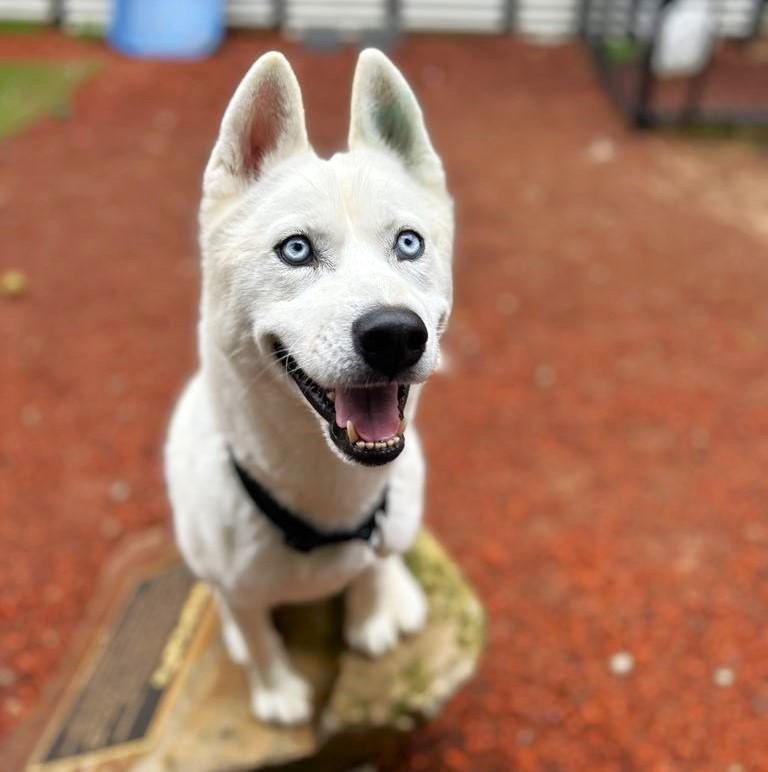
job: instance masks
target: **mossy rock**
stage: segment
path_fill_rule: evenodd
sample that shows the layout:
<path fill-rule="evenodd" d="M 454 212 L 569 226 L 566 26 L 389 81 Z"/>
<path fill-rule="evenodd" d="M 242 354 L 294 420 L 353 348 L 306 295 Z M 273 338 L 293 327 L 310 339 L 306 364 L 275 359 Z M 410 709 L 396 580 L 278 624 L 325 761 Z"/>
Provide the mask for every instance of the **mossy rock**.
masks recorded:
<path fill-rule="evenodd" d="M 230 663 L 220 644 L 217 620 L 211 603 L 207 630 L 176 694 L 158 742 L 134 768 L 143 772 L 165 771 L 204 772 L 231 770 L 331 770 L 341 772 L 363 763 L 373 763 L 395 757 L 413 729 L 436 715 L 447 701 L 474 672 L 484 643 L 485 619 L 479 601 L 454 564 L 433 537 L 423 532 L 407 557 L 407 563 L 426 591 L 430 608 L 428 624 L 419 634 L 404 639 L 392 652 L 374 660 L 345 649 L 342 639 L 342 605 L 340 597 L 321 603 L 283 609 L 275 616 L 295 664 L 313 683 L 317 697 L 316 719 L 310 727 L 278 728 L 257 722 L 249 712 L 245 675 Z"/>

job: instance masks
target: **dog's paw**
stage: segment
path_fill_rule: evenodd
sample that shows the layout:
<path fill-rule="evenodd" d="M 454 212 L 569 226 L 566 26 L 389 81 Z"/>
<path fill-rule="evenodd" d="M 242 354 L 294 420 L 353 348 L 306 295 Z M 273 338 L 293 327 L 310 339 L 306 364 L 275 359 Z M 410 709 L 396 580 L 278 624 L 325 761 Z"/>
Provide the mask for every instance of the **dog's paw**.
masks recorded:
<path fill-rule="evenodd" d="M 370 656 L 379 656 L 392 649 L 397 643 L 399 636 L 397 621 L 392 614 L 380 611 L 367 618 L 353 624 L 347 625 L 346 634 L 347 643 L 352 648 Z"/>
<path fill-rule="evenodd" d="M 286 671 L 277 679 L 268 685 L 261 682 L 256 682 L 252 685 L 251 696 L 251 709 L 254 716 L 263 722 L 285 725 L 294 725 L 308 722 L 312 715 L 312 691 L 310 686 L 304 679 L 292 672 Z"/>
<path fill-rule="evenodd" d="M 353 603 L 348 604 L 345 634 L 348 645 L 357 650 L 370 656 L 379 656 L 392 649 L 397 643 L 401 634 L 411 634 L 417 632 L 424 626 L 427 616 L 427 600 L 421 588 L 404 566 L 399 566 L 398 570 L 391 572 L 384 583 L 379 587 L 371 603 Z M 350 591 L 355 593 L 356 587 Z"/>

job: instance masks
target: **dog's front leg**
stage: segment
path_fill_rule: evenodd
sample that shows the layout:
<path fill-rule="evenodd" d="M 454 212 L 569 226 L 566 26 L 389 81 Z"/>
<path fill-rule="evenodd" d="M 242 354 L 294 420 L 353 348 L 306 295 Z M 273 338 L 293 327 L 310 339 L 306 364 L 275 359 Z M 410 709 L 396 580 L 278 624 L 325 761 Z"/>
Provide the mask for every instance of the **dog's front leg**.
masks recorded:
<path fill-rule="evenodd" d="M 249 678 L 252 712 L 259 720 L 284 724 L 296 724 L 308 721 L 312 713 L 312 687 L 292 668 L 282 642 L 271 621 L 269 609 L 263 606 L 247 607 L 235 606 L 227 602 L 221 594 L 216 593 L 222 626 L 222 634 L 226 648 L 233 661 L 244 667 Z"/>
<path fill-rule="evenodd" d="M 416 632 L 424 626 L 427 614 L 427 602 L 422 590 L 398 554 L 378 560 L 352 582 L 346 593 L 345 637 L 350 646 L 370 656 L 377 656 L 394 647 L 401 635 Z"/>

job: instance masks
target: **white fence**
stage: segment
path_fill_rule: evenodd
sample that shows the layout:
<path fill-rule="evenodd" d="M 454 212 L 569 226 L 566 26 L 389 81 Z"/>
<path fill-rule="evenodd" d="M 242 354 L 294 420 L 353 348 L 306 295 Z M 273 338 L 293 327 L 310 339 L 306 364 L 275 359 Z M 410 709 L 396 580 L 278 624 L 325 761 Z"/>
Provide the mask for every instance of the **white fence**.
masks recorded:
<path fill-rule="evenodd" d="M 513 29 L 525 35 L 544 38 L 566 38 L 578 32 L 581 0 L 225 0 L 227 22 L 233 27 L 282 27 L 295 33 L 314 28 L 331 28 L 350 32 L 383 28 L 395 24 L 404 30 L 423 31 L 502 32 Z M 64 25 L 71 28 L 104 28 L 108 24 L 113 0 L 0 0 L 0 20 L 17 20 L 43 22 L 52 20 L 58 7 Z M 722 35 L 740 36 L 749 31 L 754 21 L 755 0 L 712 0 Z M 620 18 L 634 0 L 607 0 Z"/>
<path fill-rule="evenodd" d="M 47 22 L 53 18 L 54 9 L 52 3 L 48 0 L 0 0 L 0 19 L 4 20 L 13 21 Z"/>
<path fill-rule="evenodd" d="M 402 27 L 407 30 L 493 32 L 503 31 L 508 25 L 509 3 L 504 0 L 475 0 L 471 2 L 460 0 L 402 0 L 399 7 L 400 18 Z"/>

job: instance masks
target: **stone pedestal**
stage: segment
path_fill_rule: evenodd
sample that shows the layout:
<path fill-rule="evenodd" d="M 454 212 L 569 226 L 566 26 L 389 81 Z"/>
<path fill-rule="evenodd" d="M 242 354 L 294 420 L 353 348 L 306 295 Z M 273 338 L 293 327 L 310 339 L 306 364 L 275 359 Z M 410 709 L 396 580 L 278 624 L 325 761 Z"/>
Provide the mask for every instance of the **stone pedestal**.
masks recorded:
<path fill-rule="evenodd" d="M 430 607 L 428 626 L 420 633 L 406 639 L 393 651 L 375 661 L 347 650 L 341 641 L 341 599 L 280 610 L 276 618 L 295 664 L 313 683 L 317 700 L 314 723 L 298 728 L 277 728 L 257 722 L 249 712 L 245 674 L 229 661 L 221 645 L 216 611 L 205 585 L 195 583 L 175 557 L 153 564 L 124 583 L 118 611 L 103 616 L 84 657 L 69 673 L 47 713 L 44 731 L 38 733 L 26 769 L 55 772 L 136 770 L 140 772 L 212 772 L 263 769 L 340 771 L 395 755 L 413 728 L 432 717 L 473 673 L 483 644 L 485 620 L 478 600 L 436 541 L 424 532 L 408 556 L 409 565 L 427 593 Z M 8 751 L 20 758 L 24 742 Z"/>

